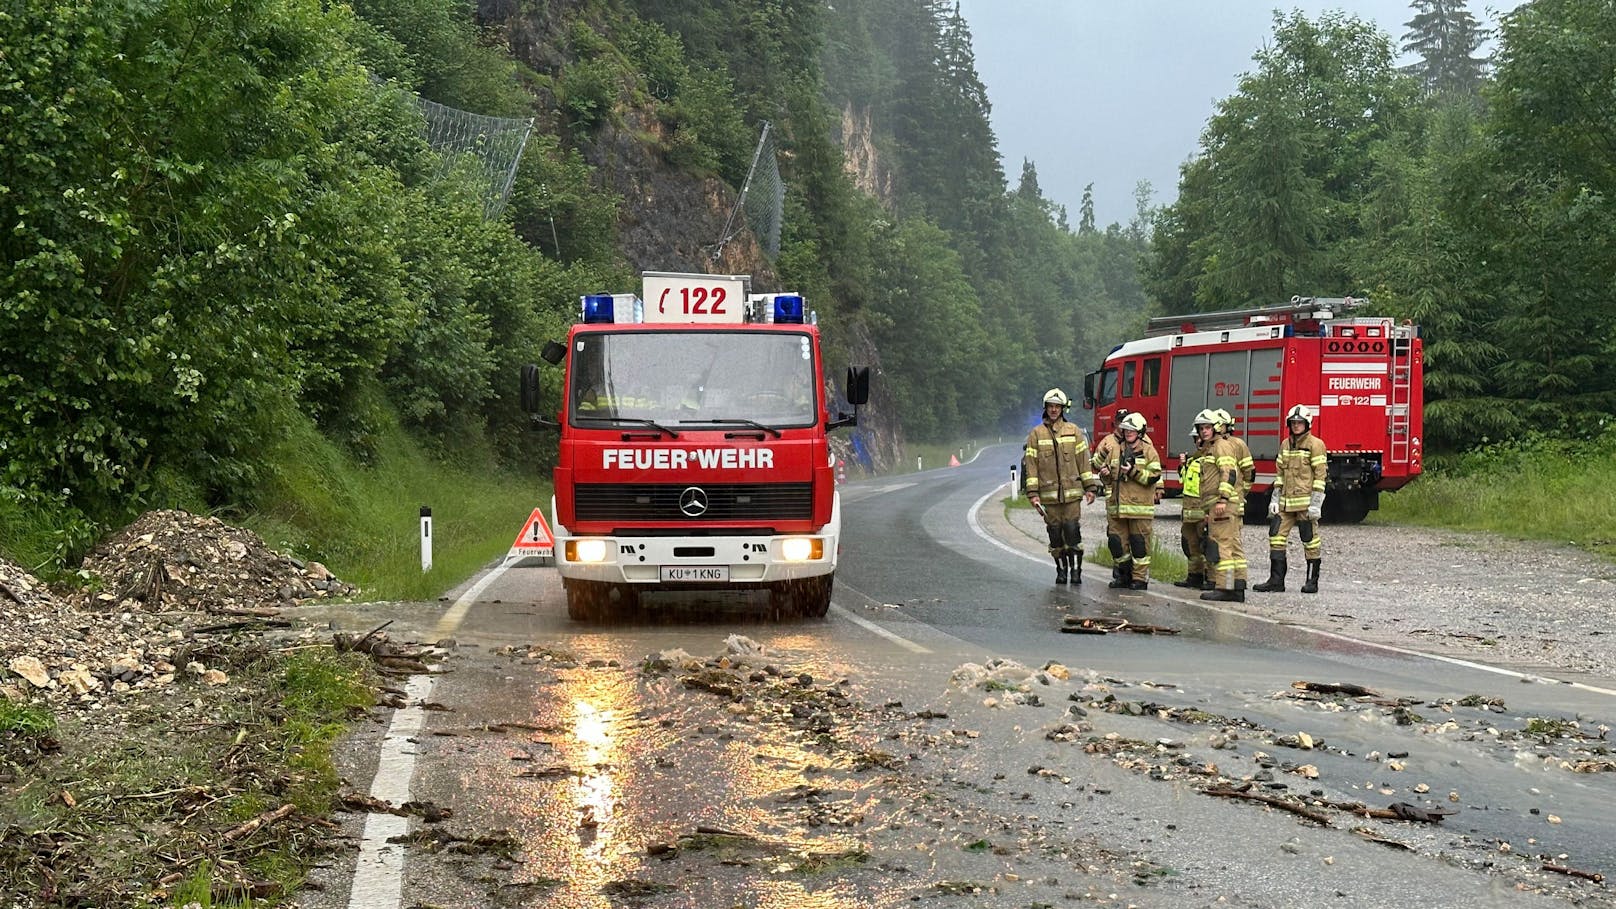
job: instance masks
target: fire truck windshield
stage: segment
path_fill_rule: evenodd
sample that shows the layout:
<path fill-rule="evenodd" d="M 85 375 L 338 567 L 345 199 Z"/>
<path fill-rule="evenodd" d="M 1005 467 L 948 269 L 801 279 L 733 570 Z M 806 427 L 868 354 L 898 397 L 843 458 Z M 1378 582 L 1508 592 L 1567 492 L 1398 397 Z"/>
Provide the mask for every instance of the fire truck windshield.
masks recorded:
<path fill-rule="evenodd" d="M 722 331 L 684 331 L 582 332 L 575 335 L 568 389 L 572 421 L 593 428 L 613 422 L 712 425 L 756 423 L 769 428 L 805 427 L 815 423 L 818 407 L 812 340 L 807 333 L 726 330 Z"/>

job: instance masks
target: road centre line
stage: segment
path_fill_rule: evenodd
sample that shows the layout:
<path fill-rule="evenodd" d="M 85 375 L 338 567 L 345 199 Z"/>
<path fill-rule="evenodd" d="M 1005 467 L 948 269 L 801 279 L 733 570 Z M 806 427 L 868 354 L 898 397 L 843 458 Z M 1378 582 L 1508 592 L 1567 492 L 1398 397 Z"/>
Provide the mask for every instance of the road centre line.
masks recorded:
<path fill-rule="evenodd" d="M 404 845 L 388 843 L 389 839 L 407 834 L 410 819 L 386 813 L 372 812 L 367 814 L 359 846 L 348 909 L 396 909 L 402 904 Z M 418 751 L 414 739 L 425 728 L 425 711 L 422 706 L 433 689 L 436 677 L 430 674 L 411 675 L 406 686 L 406 706 L 395 711 L 383 739 L 370 797 L 396 806 L 411 801 L 411 786 Z M 434 633 L 439 640 L 454 634 L 478 596 L 508 569 L 503 561 L 468 589 L 440 619 Z"/>
<path fill-rule="evenodd" d="M 1411 657 L 1432 660 L 1452 665 L 1527 681 L 1544 681 L 1554 684 L 1564 685 L 1607 696 L 1616 697 L 1616 690 L 1579 682 L 1562 681 L 1453 657 L 1419 651 L 1381 642 L 1370 641 L 1323 629 L 1310 628 L 1293 623 L 1218 606 L 1210 601 L 1192 600 L 1182 596 L 1151 589 L 1150 594 L 1192 606 L 1241 618 L 1289 628 L 1321 637 Z M 1001 549 L 1042 565 L 1046 563 L 1045 559 L 1017 549 L 995 538 L 984 530 L 978 519 L 978 512 L 989 499 L 1000 493 L 1006 484 L 999 484 L 976 501 L 971 507 L 967 516 L 969 526 L 980 538 Z"/>

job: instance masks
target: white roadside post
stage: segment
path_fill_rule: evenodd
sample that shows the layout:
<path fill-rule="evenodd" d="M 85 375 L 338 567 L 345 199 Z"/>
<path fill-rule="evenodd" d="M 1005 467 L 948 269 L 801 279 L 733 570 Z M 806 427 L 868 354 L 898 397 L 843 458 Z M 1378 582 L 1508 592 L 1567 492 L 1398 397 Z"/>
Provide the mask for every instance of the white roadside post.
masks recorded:
<path fill-rule="evenodd" d="M 923 470 L 923 459 L 917 455 L 917 471 Z"/>
<path fill-rule="evenodd" d="M 432 566 L 432 543 L 431 534 L 432 516 L 430 507 L 423 505 L 420 509 L 421 555 L 421 564 L 423 573 L 431 571 Z"/>
<path fill-rule="evenodd" d="M 1019 481 L 1018 483 L 1019 474 L 1018 465 L 1012 464 L 1010 469 L 1011 502 L 1019 501 Z"/>

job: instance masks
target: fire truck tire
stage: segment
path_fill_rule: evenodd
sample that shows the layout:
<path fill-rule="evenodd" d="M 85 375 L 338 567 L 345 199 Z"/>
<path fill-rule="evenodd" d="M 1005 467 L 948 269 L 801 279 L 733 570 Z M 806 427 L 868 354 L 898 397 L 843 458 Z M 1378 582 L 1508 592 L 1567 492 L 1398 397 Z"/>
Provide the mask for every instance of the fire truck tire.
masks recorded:
<path fill-rule="evenodd" d="M 783 616 L 793 615 L 810 618 L 822 618 L 827 615 L 830 604 L 833 584 L 833 573 L 788 582 L 778 585 L 771 590 L 771 604 L 776 612 Z"/>
<path fill-rule="evenodd" d="M 582 622 L 597 622 L 603 617 L 609 602 L 609 588 L 603 583 L 564 578 L 563 582 L 569 619 Z"/>
<path fill-rule="evenodd" d="M 1323 522 L 1334 524 L 1360 524 L 1366 517 L 1371 508 L 1369 497 L 1360 491 L 1337 492 L 1326 498 L 1322 518 Z"/>
<path fill-rule="evenodd" d="M 1247 525 L 1262 525 L 1267 523 L 1268 511 L 1272 489 L 1261 492 L 1252 492 L 1247 494 L 1245 512 L 1243 516 L 1243 523 Z"/>

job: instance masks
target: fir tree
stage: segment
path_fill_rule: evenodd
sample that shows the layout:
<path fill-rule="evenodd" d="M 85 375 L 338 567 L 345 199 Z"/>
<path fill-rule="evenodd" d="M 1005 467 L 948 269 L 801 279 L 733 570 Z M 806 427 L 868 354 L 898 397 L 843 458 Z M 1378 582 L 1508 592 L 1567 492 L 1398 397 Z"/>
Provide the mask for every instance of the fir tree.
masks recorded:
<path fill-rule="evenodd" d="M 1467 8 L 1465 0 L 1412 0 L 1410 5 L 1417 13 L 1405 25 L 1409 30 L 1404 36 L 1403 51 L 1419 54 L 1420 59 L 1407 67 L 1407 71 L 1418 79 L 1429 94 L 1453 97 L 1476 97 L 1488 66 L 1487 58 L 1476 56 L 1476 52 L 1487 36 Z"/>

